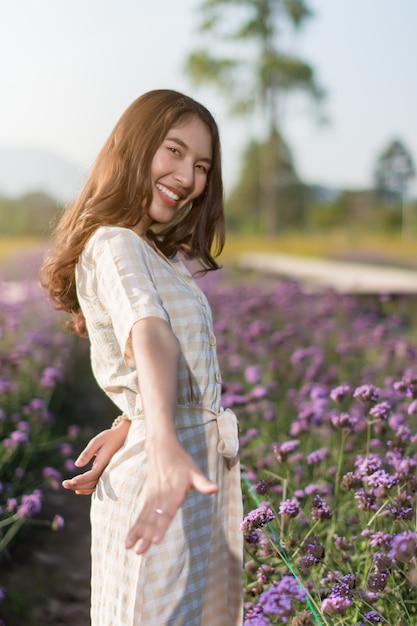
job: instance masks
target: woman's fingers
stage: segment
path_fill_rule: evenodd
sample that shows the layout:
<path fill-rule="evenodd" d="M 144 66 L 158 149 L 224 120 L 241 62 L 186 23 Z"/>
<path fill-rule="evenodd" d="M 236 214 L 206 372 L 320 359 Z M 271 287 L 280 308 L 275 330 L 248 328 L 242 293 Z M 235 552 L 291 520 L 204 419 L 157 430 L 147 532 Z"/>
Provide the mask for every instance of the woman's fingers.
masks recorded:
<path fill-rule="evenodd" d="M 152 508 L 148 505 L 143 508 L 137 519 L 129 531 L 126 540 L 126 548 L 129 549 L 136 546 L 136 554 L 142 554 L 147 551 L 152 544 L 160 543 L 165 535 L 171 521 L 172 517 L 169 513 L 160 508 Z"/>
<path fill-rule="evenodd" d="M 216 493 L 219 489 L 218 485 L 217 485 L 208 479 L 198 470 L 197 470 L 192 477 L 191 486 L 201 493 L 207 495 Z"/>
<path fill-rule="evenodd" d="M 83 495 L 88 495 L 92 493 L 95 489 L 101 472 L 99 474 L 94 468 L 86 472 L 70 479 L 67 479 L 62 482 L 63 488 L 71 490 L 78 494 Z"/>
<path fill-rule="evenodd" d="M 96 456 L 101 446 L 100 434 L 91 439 L 90 441 L 75 461 L 75 465 L 78 467 L 82 467 L 88 464 L 94 456 Z"/>

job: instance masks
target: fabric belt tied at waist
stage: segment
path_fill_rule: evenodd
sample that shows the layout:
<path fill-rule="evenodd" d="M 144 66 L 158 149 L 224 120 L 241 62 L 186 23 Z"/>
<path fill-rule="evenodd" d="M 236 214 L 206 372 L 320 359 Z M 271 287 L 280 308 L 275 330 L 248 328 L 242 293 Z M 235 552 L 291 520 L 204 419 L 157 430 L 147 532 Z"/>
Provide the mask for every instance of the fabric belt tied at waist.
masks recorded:
<path fill-rule="evenodd" d="M 218 413 L 216 417 L 219 433 L 218 452 L 224 457 L 230 459 L 234 458 L 238 454 L 239 448 L 239 436 L 238 421 L 234 412 L 227 408 L 228 409 L 223 409 Z"/>
<path fill-rule="evenodd" d="M 221 408 L 218 412 L 208 408 L 189 405 L 177 405 L 177 409 L 175 417 L 175 422 L 176 428 L 189 428 L 201 424 L 216 421 L 219 435 L 219 442 L 217 448 L 219 454 L 228 459 L 232 459 L 237 456 L 239 449 L 239 434 L 238 421 L 234 412 L 230 408 L 225 409 Z M 138 419 L 143 420 L 143 411 L 137 411 L 139 412 L 129 418 L 133 420 Z"/>

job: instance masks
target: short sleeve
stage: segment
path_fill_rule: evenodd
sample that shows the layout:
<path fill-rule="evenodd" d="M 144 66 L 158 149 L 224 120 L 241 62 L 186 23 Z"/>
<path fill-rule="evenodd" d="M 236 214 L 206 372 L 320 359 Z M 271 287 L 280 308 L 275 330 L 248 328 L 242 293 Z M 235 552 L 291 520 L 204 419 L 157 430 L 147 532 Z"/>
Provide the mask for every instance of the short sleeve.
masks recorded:
<path fill-rule="evenodd" d="M 143 239 L 130 229 L 118 227 L 103 227 L 97 231 L 89 243 L 90 252 L 95 271 L 96 291 L 98 298 L 110 317 L 116 338 L 127 364 L 134 358 L 131 342 L 131 330 L 134 323 L 141 319 L 148 317 L 160 317 L 169 323 L 169 317 L 163 306 L 154 282 L 149 254 L 148 245 Z"/>

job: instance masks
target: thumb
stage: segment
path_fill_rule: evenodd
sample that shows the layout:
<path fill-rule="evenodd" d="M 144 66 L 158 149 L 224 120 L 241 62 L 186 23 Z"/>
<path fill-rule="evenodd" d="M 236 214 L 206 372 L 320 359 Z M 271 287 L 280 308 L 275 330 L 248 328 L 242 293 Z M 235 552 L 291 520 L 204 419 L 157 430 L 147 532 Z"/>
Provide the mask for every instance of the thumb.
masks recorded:
<path fill-rule="evenodd" d="M 202 473 L 199 472 L 194 474 L 192 482 L 192 486 L 198 491 L 203 494 L 209 495 L 218 492 L 219 488 L 217 485 L 205 477 Z"/>

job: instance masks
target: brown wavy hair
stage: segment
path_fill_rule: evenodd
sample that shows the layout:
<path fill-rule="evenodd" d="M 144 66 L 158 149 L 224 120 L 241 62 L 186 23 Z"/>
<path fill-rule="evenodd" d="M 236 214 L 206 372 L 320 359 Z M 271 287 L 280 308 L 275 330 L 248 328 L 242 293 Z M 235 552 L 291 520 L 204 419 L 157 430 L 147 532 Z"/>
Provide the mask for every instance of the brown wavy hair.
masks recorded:
<path fill-rule="evenodd" d="M 187 258 L 200 258 L 204 272 L 220 268 L 214 258 L 223 250 L 225 238 L 225 227 L 220 145 L 218 127 L 211 113 L 202 105 L 190 97 L 172 90 L 153 90 L 139 97 L 128 107 L 113 130 L 98 156 L 82 191 L 75 203 L 66 209 L 57 226 L 54 236 L 54 246 L 45 257 L 40 272 L 40 284 L 46 289 L 56 308 L 70 313 L 72 318 L 67 327 L 81 336 L 87 336 L 85 322 L 76 294 L 75 269 L 78 258 L 91 235 L 102 225 L 114 225 L 132 228 L 147 214 L 152 201 L 151 166 L 154 155 L 171 128 L 179 125 L 188 118 L 196 116 L 206 124 L 210 131 L 212 142 L 212 162 L 204 193 L 194 200 L 192 209 L 185 219 L 167 229 L 162 236 L 156 236 L 150 229 L 145 236 L 169 258 L 181 251 Z"/>

